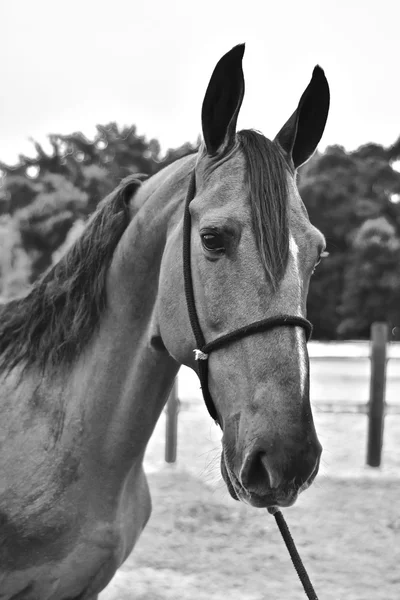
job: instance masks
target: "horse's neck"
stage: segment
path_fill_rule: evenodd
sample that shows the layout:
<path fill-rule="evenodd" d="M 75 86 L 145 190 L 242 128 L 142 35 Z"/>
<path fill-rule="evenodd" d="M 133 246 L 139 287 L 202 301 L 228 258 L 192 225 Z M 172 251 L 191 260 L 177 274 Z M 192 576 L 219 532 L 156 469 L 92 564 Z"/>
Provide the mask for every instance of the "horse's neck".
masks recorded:
<path fill-rule="evenodd" d="M 173 184 L 170 190 L 167 184 L 156 191 L 149 185 L 151 195 L 138 210 L 118 246 L 110 269 L 107 287 L 108 307 L 103 317 L 99 331 L 76 371 L 74 379 L 80 401 L 84 401 L 86 417 L 90 421 L 91 441 L 96 447 L 95 451 L 103 456 L 103 462 L 122 469 L 136 460 L 141 461 L 147 444 L 175 378 L 179 365 L 164 351 L 154 348 L 150 342 L 152 331 L 160 267 L 169 225 L 183 214 L 180 186 Z M 145 186 L 142 193 L 146 194 Z"/>

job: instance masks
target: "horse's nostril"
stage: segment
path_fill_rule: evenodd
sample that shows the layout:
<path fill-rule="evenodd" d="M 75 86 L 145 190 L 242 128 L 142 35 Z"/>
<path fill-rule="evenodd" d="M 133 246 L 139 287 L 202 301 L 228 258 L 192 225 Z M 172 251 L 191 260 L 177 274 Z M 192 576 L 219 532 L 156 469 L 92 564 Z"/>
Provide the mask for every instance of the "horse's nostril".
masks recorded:
<path fill-rule="evenodd" d="M 317 474 L 319 467 L 319 456 L 315 459 L 314 457 L 310 457 L 302 463 L 297 465 L 296 472 L 293 472 L 294 477 L 293 477 L 292 481 L 294 489 L 298 490 L 306 485 L 307 488 L 311 483 Z"/>
<path fill-rule="evenodd" d="M 260 486 L 264 486 L 267 484 L 270 489 L 277 489 L 282 483 L 282 477 L 277 468 L 272 466 L 267 456 L 264 452 L 258 452 L 256 453 L 252 453 L 247 456 L 242 467 L 239 478 L 243 487 L 249 491 L 258 489 Z"/>
<path fill-rule="evenodd" d="M 268 477 L 269 481 L 269 487 L 272 489 L 277 489 L 282 483 L 282 477 L 278 470 L 269 463 L 267 455 L 264 453 L 262 453 L 259 458 Z"/>
<path fill-rule="evenodd" d="M 318 471 L 320 453 L 312 451 L 305 454 L 298 453 L 290 458 L 281 455 L 279 461 L 277 456 L 273 454 L 269 455 L 265 452 L 252 450 L 245 457 L 239 476 L 239 480 L 244 489 L 250 492 L 259 494 L 279 490 L 298 489 L 305 485 Z"/>

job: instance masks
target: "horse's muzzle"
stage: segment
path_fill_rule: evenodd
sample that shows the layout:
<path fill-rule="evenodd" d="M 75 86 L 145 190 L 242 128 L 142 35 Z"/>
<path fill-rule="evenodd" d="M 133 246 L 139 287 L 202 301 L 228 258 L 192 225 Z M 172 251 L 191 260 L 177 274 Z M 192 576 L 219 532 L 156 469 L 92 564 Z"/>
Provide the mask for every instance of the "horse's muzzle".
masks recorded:
<path fill-rule="evenodd" d="M 292 461 L 291 468 L 273 465 L 266 455 L 260 453 L 256 455 L 248 454 L 244 461 L 238 477 L 226 461 L 223 452 L 221 458 L 221 473 L 232 497 L 236 500 L 240 500 L 255 507 L 263 508 L 275 506 L 284 507 L 292 506 L 296 501 L 300 493 L 306 490 L 313 482 L 318 472 L 322 447 L 317 443 L 310 446 L 307 456 L 303 456 L 301 461 Z"/>

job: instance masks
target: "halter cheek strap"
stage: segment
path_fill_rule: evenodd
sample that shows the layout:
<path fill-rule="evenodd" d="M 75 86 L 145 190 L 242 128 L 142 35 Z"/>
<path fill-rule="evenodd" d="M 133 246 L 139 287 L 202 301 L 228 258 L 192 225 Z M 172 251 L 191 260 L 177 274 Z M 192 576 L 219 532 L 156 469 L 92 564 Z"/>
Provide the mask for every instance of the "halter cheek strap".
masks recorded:
<path fill-rule="evenodd" d="M 206 344 L 196 311 L 191 266 L 191 218 L 189 208 L 190 203 L 195 195 L 195 171 L 193 170 L 191 177 L 186 199 L 183 228 L 183 270 L 185 294 L 189 317 L 197 348 L 194 351 L 198 367 L 198 372 L 204 400 L 210 415 L 216 423 L 220 424 L 217 411 L 208 388 L 208 357 L 211 352 L 249 335 L 262 332 L 280 326 L 299 326 L 305 330 L 307 342 L 310 338 L 312 331 L 312 324 L 302 317 L 281 314 L 254 322 L 227 334 L 221 336 Z"/>

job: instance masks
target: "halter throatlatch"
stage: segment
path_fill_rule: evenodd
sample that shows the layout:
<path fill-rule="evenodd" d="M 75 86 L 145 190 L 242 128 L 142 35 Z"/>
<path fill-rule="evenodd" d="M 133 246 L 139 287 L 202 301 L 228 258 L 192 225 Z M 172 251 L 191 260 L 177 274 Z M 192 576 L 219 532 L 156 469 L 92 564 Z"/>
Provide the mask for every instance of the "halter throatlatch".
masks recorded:
<path fill-rule="evenodd" d="M 191 266 L 191 219 L 189 206 L 195 195 L 195 170 L 192 171 L 185 206 L 183 229 L 183 270 L 185 294 L 189 317 L 197 348 L 194 351 L 198 367 L 198 373 L 205 403 L 211 417 L 219 424 L 218 414 L 208 387 L 208 357 L 211 352 L 249 335 L 262 332 L 280 326 L 298 326 L 304 328 L 308 342 L 312 332 L 312 324 L 303 317 L 281 314 L 254 322 L 227 334 L 221 336 L 206 344 L 196 311 Z"/>

